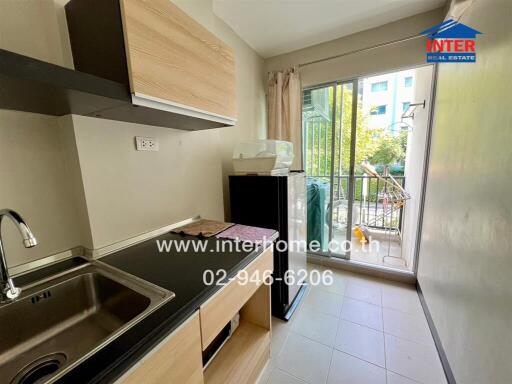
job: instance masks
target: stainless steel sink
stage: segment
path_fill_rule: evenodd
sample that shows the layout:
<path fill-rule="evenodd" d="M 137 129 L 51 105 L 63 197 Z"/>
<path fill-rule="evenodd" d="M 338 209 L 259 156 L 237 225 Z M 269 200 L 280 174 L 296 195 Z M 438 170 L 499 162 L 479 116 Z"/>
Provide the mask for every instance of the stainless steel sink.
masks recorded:
<path fill-rule="evenodd" d="M 173 293 L 99 262 L 94 261 L 22 289 L 22 295 L 15 301 L 0 305 L 0 382 L 13 384 L 39 384 L 53 381 L 120 335 L 167 301 L 174 297 Z"/>

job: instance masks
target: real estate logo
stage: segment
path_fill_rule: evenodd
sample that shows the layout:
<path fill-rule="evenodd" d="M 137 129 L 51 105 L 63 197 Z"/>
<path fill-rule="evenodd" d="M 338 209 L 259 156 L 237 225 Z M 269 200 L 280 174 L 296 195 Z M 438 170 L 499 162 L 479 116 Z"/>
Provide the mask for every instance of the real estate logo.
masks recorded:
<path fill-rule="evenodd" d="M 482 33 L 460 22 L 450 19 L 419 33 L 428 37 L 427 44 L 427 62 L 433 63 L 440 62 L 470 62 L 476 62 L 476 36 Z"/>

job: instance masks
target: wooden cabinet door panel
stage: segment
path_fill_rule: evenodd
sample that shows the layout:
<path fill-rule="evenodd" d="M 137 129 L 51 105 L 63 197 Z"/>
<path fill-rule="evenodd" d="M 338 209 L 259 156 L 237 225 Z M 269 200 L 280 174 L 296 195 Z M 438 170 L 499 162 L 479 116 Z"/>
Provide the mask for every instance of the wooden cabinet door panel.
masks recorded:
<path fill-rule="evenodd" d="M 131 90 L 137 96 L 148 96 L 178 106 L 185 106 L 225 117 L 236 118 L 235 77 L 235 66 L 233 50 L 168 0 L 120 0 L 123 19 L 123 24 Z"/>
<path fill-rule="evenodd" d="M 204 383 L 203 374 L 200 331 L 199 316 L 197 312 L 178 328 L 166 339 L 139 362 L 118 381 L 118 384 L 160 384 L 164 383 L 169 384 L 200 384 Z"/>

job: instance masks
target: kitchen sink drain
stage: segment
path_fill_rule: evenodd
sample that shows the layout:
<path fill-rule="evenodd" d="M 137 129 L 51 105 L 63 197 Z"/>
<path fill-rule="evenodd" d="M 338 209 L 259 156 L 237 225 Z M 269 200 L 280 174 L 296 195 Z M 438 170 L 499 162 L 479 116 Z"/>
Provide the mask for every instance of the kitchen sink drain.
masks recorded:
<path fill-rule="evenodd" d="M 26 366 L 21 370 L 18 373 L 12 381 L 11 384 L 42 384 L 63 366 L 66 361 L 66 355 L 62 353 L 55 353 L 39 358 Z"/>

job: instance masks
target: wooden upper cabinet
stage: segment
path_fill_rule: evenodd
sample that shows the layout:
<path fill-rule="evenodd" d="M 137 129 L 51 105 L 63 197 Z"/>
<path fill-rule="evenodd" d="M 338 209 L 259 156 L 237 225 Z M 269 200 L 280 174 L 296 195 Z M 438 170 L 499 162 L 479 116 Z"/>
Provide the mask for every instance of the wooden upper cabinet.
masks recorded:
<path fill-rule="evenodd" d="M 235 78 L 235 63 L 233 50 L 168 0 L 120 0 L 131 90 L 136 96 L 145 97 L 180 107 L 190 107 L 199 111 L 233 119 L 236 117 Z"/>
<path fill-rule="evenodd" d="M 130 91 L 133 105 L 142 107 L 101 112 L 108 115 L 129 114 L 133 121 L 190 130 L 235 125 L 237 112 L 235 89 L 236 85 L 234 52 L 230 47 L 168 0 L 70 0 L 65 7 L 72 51 L 76 70 L 89 73 L 107 79 L 126 84 Z M 165 111 L 164 115 L 151 114 L 150 109 Z"/>

